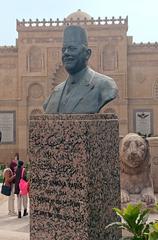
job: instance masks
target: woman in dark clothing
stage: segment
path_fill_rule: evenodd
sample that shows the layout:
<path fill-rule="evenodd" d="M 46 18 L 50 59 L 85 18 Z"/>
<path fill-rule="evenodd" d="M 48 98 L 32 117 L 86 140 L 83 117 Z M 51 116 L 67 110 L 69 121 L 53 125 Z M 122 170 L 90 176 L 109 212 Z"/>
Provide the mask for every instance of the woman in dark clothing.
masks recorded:
<path fill-rule="evenodd" d="M 14 176 L 14 177 L 12 181 L 11 188 L 11 195 L 9 196 L 10 208 L 8 215 L 13 216 L 17 215 L 16 211 L 15 213 L 15 206 L 14 208 L 15 203 L 14 205 L 15 199 L 15 182 L 16 170 L 17 166 L 17 162 L 14 158 L 14 160 L 12 160 L 9 166 L 9 167 L 11 170 Z"/>
<path fill-rule="evenodd" d="M 10 186 L 11 188 L 11 194 L 12 195 L 8 196 L 8 215 L 11 216 L 15 216 L 16 214 L 15 210 L 14 209 L 14 196 L 13 181 L 15 178 L 15 176 L 12 171 L 10 167 L 9 169 L 8 167 L 4 169 L 3 174 L 4 179 L 4 183 L 6 186 Z"/>
<path fill-rule="evenodd" d="M 23 201 L 23 205 L 24 211 L 23 216 L 24 216 L 28 215 L 27 208 L 28 200 L 28 196 L 26 195 L 22 195 L 20 194 L 20 190 L 19 185 L 22 174 L 23 164 L 24 164 L 23 161 L 19 160 L 18 162 L 18 166 L 16 171 L 15 184 L 15 194 L 17 194 L 17 198 L 18 214 L 18 218 L 21 218 L 21 213 L 22 203 Z M 23 178 L 26 182 L 27 181 L 25 168 L 24 170 Z"/>

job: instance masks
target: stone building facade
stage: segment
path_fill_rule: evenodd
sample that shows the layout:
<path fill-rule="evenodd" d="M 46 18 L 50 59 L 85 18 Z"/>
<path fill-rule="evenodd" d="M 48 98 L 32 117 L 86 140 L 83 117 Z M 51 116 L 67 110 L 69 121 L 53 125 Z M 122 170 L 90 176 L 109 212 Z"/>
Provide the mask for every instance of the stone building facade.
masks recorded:
<path fill-rule="evenodd" d="M 89 46 L 92 50 L 92 55 L 90 61 L 90 66 L 97 71 L 110 76 L 116 81 L 119 89 L 119 94 L 118 98 L 104 107 L 101 112 L 117 112 L 120 124 L 120 135 L 124 135 L 129 132 L 140 132 L 147 135 L 152 133 L 152 136 L 158 135 L 158 57 L 158 43 L 143 43 L 137 44 L 133 43 L 132 38 L 127 35 L 128 27 L 128 18 L 96 19 L 94 19 L 87 14 L 79 10 L 70 15 L 65 19 L 61 21 L 58 18 L 56 21 L 43 19 L 42 21 L 23 20 L 16 23 L 18 35 L 16 46 L 0 47 L 0 130 L 2 133 L 2 142 L 0 146 L 0 162 L 7 162 L 13 157 L 14 153 L 18 151 L 22 159 L 28 159 L 27 153 L 28 149 L 28 128 L 30 115 L 43 113 L 42 104 L 52 89 L 66 78 L 66 73 L 61 63 L 61 53 L 63 28 L 69 24 L 81 24 L 88 30 Z"/>

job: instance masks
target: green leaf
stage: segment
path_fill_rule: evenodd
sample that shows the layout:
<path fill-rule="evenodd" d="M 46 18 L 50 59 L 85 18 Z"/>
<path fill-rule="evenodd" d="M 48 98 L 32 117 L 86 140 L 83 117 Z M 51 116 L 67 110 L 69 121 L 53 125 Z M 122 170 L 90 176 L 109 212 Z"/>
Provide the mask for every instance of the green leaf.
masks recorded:
<path fill-rule="evenodd" d="M 147 209 L 143 210 L 142 211 L 139 215 L 137 219 L 137 224 L 144 223 L 142 224 L 146 223 L 149 217 L 149 210 Z"/>
<path fill-rule="evenodd" d="M 158 240 L 158 232 L 153 232 L 149 234 L 149 238 L 147 239 L 152 240 Z"/>
<path fill-rule="evenodd" d="M 137 203 L 139 204 L 127 204 L 129 205 L 125 208 L 121 210 L 117 208 L 114 208 L 114 210 L 118 216 L 120 216 L 125 223 L 121 225 L 121 228 L 125 228 L 126 229 L 134 235 L 134 237 L 139 239 L 141 237 L 142 239 L 143 234 L 149 232 L 149 224 L 146 223 L 148 219 L 149 215 L 149 210 L 147 209 L 143 210 L 142 205 L 142 203 Z"/>
<path fill-rule="evenodd" d="M 105 229 L 108 229 L 109 227 L 116 226 L 121 226 L 123 224 L 120 222 L 114 222 L 112 223 L 111 223 L 106 226 L 105 225 Z"/>
<path fill-rule="evenodd" d="M 110 227 L 117 226 L 119 228 L 129 230 L 129 226 L 127 224 L 120 222 L 114 222 L 109 224 L 104 228 L 107 229 Z"/>
<path fill-rule="evenodd" d="M 158 211 L 158 201 L 155 206 L 156 211 Z"/>
<path fill-rule="evenodd" d="M 150 230 L 151 233 L 153 231 L 158 233 L 158 222 L 154 222 L 156 223 L 151 223 L 149 224 Z"/>
<path fill-rule="evenodd" d="M 116 213 L 117 215 L 123 218 L 124 217 L 123 212 L 123 210 L 117 208 L 113 208 L 113 209 Z"/>

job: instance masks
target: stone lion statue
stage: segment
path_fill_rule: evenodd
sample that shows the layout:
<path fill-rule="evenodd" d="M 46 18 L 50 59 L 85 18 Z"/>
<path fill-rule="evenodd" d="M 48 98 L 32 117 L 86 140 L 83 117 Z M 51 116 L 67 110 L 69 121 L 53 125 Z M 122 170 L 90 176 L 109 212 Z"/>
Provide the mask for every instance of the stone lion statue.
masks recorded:
<path fill-rule="evenodd" d="M 130 194 L 140 194 L 141 198 L 141 201 L 145 202 L 148 205 L 153 204 L 155 203 L 155 199 L 152 180 L 151 176 L 150 157 L 149 145 L 147 139 L 143 138 L 137 134 L 133 133 L 128 133 L 122 140 L 121 146 L 120 149 L 121 171 L 121 201 L 122 203 L 126 203 L 130 201 Z"/>

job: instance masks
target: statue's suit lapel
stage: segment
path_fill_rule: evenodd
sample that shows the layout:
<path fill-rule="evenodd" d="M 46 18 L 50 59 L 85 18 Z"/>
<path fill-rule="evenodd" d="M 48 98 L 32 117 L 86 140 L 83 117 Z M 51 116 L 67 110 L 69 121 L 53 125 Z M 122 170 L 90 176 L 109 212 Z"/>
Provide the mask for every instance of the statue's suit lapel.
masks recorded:
<path fill-rule="evenodd" d="M 64 112 L 67 113 L 72 113 L 74 109 L 78 106 L 81 100 L 85 98 L 90 91 L 94 88 L 94 84 L 93 80 L 95 73 L 92 69 L 88 68 L 86 73 L 82 78 L 71 91 L 71 93 L 69 96 L 69 98 L 65 106 L 66 111 Z M 57 86 L 52 93 L 49 98 L 44 104 L 43 106 L 46 113 L 57 113 L 58 111 L 59 106 L 62 99 L 62 95 L 66 85 L 66 81 L 64 81 L 64 82 Z"/>
<path fill-rule="evenodd" d="M 72 90 L 66 105 L 66 112 L 70 113 L 73 112 L 73 111 L 84 97 L 88 95 L 87 94 L 94 88 L 93 80 L 93 76 L 94 78 L 95 72 L 91 69 L 89 67 L 87 72 L 81 80 Z"/>

